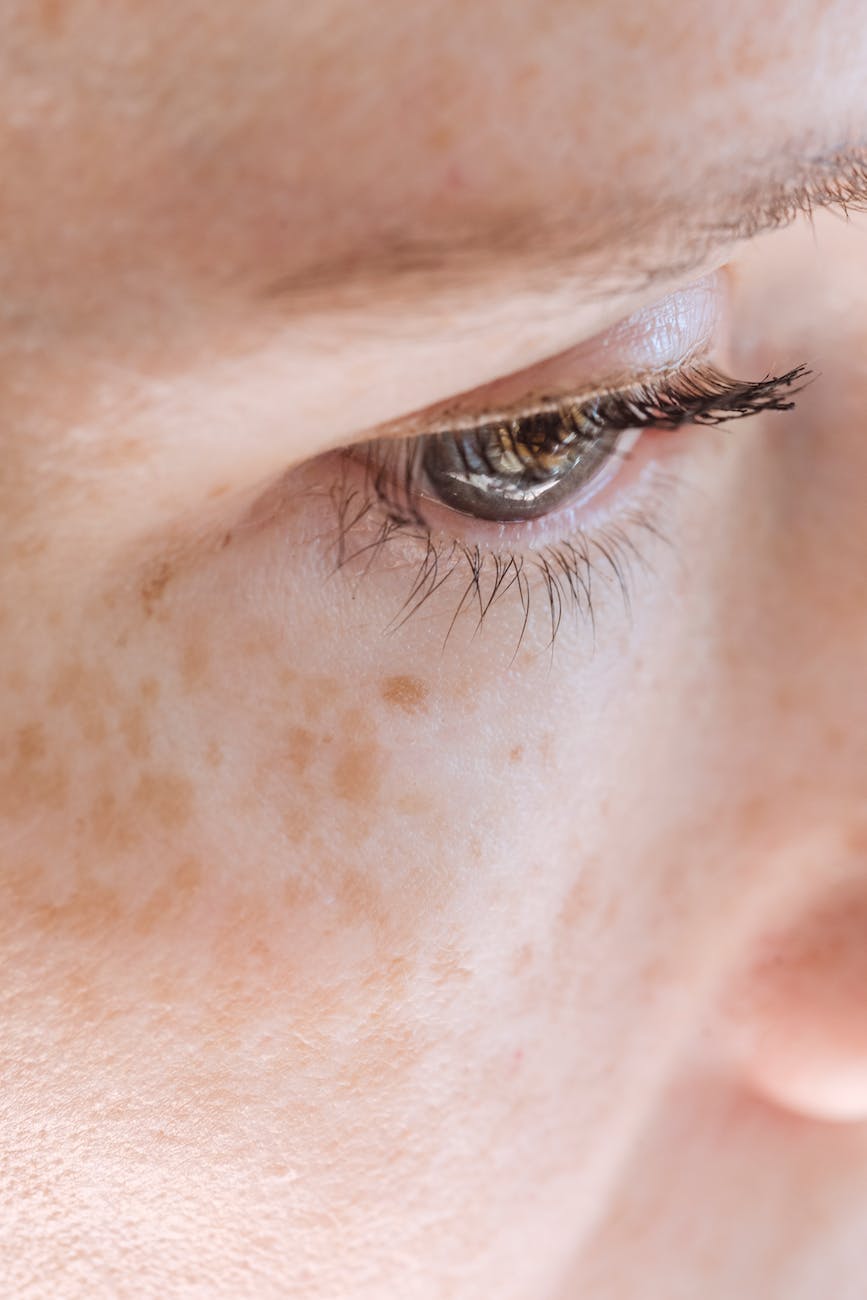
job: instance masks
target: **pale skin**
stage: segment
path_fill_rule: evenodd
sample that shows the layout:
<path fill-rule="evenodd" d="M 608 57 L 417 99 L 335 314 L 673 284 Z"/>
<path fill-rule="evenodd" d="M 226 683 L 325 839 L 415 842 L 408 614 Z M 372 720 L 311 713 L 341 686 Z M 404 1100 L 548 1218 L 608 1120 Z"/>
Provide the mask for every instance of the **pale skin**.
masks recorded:
<path fill-rule="evenodd" d="M 2 1069 L 0 1263 L 3 1295 L 425 1300 L 860 1299 L 867 1215 L 867 692 L 867 437 L 867 221 L 830 212 L 744 241 L 733 237 L 744 195 L 810 159 L 864 142 L 867 23 L 860 0 L 442 4 L 231 4 L 4 3 L 0 4 L 0 512 Z M 533 586 L 527 628 L 514 590 L 479 618 L 458 574 L 405 623 L 397 619 L 416 573 L 412 539 L 335 572 L 334 493 L 346 463 L 335 449 L 393 436 L 395 422 L 559 355 L 551 382 L 567 391 L 677 355 L 690 341 L 661 328 L 666 297 L 682 290 L 686 331 L 743 379 L 808 364 L 817 375 L 792 412 L 643 438 L 604 489 L 559 524 L 519 525 L 508 544 L 531 557 L 569 530 L 601 539 L 642 511 L 625 582 L 594 551 L 593 611 L 568 609 L 553 646 L 545 584 Z M 438 535 L 474 538 L 474 523 L 439 512 Z M 720 296 L 706 321 L 692 287 L 707 281 Z"/>

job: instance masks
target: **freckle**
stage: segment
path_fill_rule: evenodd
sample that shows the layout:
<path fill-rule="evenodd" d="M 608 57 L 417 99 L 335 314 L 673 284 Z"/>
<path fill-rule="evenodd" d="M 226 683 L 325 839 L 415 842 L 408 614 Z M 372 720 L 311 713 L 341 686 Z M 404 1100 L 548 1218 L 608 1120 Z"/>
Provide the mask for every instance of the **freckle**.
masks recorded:
<path fill-rule="evenodd" d="M 431 149 L 437 153 L 445 153 L 450 149 L 455 140 L 455 129 L 446 122 L 439 122 L 427 133 L 427 141 Z"/>
<path fill-rule="evenodd" d="M 11 771 L 0 782 L 0 816 L 11 820 L 28 816 L 35 812 L 59 812 L 66 803 L 69 781 L 68 772 L 61 763 L 42 764 L 38 759 L 26 764 L 14 762 Z"/>
<path fill-rule="evenodd" d="M 95 880 L 90 880 L 68 902 L 59 906 L 46 906 L 40 909 L 42 922 L 46 929 L 53 932 L 71 930 L 76 934 L 89 937 L 109 937 L 115 930 L 123 915 L 118 895 L 114 890 Z"/>
<path fill-rule="evenodd" d="M 339 797 L 350 802 L 366 802 L 374 798 L 380 786 L 380 754 L 377 746 L 371 745 L 363 748 L 350 748 L 338 760 L 334 769 L 334 788 Z"/>
<path fill-rule="evenodd" d="M 99 847 L 116 853 L 125 851 L 132 847 L 139 837 L 138 833 L 130 826 L 128 819 L 121 811 L 114 793 L 109 790 L 101 790 L 93 799 L 86 822 L 86 829 L 91 838 Z"/>
<path fill-rule="evenodd" d="M 86 678 L 84 667 L 79 661 L 72 661 L 62 667 L 56 677 L 49 695 L 49 703 L 55 707 L 62 707 L 71 703 L 82 691 Z"/>
<path fill-rule="evenodd" d="M 349 737 L 369 737 L 375 730 L 369 714 L 364 708 L 356 707 L 347 710 L 342 719 L 342 725 L 343 733 Z"/>
<path fill-rule="evenodd" d="M 153 893 L 135 918 L 134 927 L 138 933 L 145 935 L 150 933 L 159 925 L 171 920 L 176 920 L 187 910 L 199 891 L 202 883 L 202 866 L 196 857 L 184 857 Z"/>
<path fill-rule="evenodd" d="M 597 906 L 597 894 L 596 885 L 589 870 L 585 867 L 568 892 L 560 912 L 559 920 L 564 929 L 571 929 L 585 916 Z"/>
<path fill-rule="evenodd" d="M 162 559 L 153 566 L 140 588 L 140 596 L 147 616 L 151 616 L 157 604 L 162 600 L 167 587 L 173 576 L 173 565 L 166 559 Z"/>
<path fill-rule="evenodd" d="M 284 880 L 281 889 L 281 900 L 287 910 L 295 911 L 310 904 L 315 898 L 314 890 L 309 880 L 299 874 L 293 873 Z"/>
<path fill-rule="evenodd" d="M 64 0 L 40 0 L 38 12 L 40 25 L 45 35 L 56 35 L 61 29 L 65 16 L 64 10 L 65 6 Z"/>
<path fill-rule="evenodd" d="M 620 896 L 616 894 L 609 899 L 602 915 L 600 928 L 603 932 L 613 928 L 619 918 L 622 908 L 622 900 Z"/>
<path fill-rule="evenodd" d="M 221 549 L 227 548 L 231 543 L 233 539 L 233 535 L 231 531 L 227 531 L 223 536 L 220 543 Z"/>
<path fill-rule="evenodd" d="M 148 676 L 142 679 L 139 690 L 142 700 L 148 702 L 153 702 L 158 698 L 160 691 L 159 682 L 153 676 Z"/>
<path fill-rule="evenodd" d="M 396 805 L 397 809 L 405 814 L 418 817 L 433 812 L 436 806 L 431 798 L 420 791 L 399 796 Z"/>
<path fill-rule="evenodd" d="M 205 752 L 205 759 L 208 765 L 214 769 L 218 768 L 222 765 L 223 759 L 223 755 L 221 747 L 216 740 L 212 739 L 208 743 Z"/>
<path fill-rule="evenodd" d="M 532 945 L 528 943 L 521 946 L 513 958 L 511 966 L 511 971 L 513 975 L 517 976 L 525 972 L 532 964 L 534 957 L 534 950 Z"/>
<path fill-rule="evenodd" d="M 312 731 L 302 727 L 292 727 L 288 733 L 286 745 L 286 755 L 295 775 L 300 776 L 305 773 L 316 754 L 316 737 Z"/>
<path fill-rule="evenodd" d="M 867 862 L 867 824 L 861 826 L 857 826 L 849 833 L 847 846 L 849 851 L 855 859 L 863 862 Z"/>
<path fill-rule="evenodd" d="M 212 487 L 207 494 L 209 499 L 215 499 L 226 494 L 230 488 L 230 484 L 226 483 L 219 483 Z"/>
<path fill-rule="evenodd" d="M 523 755 L 524 750 L 522 745 L 519 744 L 512 747 L 509 753 L 509 760 L 511 763 L 515 763 L 519 762 Z"/>
<path fill-rule="evenodd" d="M 766 796 L 758 794 L 747 798 L 740 809 L 740 820 L 743 832 L 747 835 L 753 835 L 767 830 L 771 817 L 771 807 L 770 802 Z"/>
<path fill-rule="evenodd" d="M 846 734 L 842 727 L 831 724 L 826 728 L 825 735 L 826 747 L 833 752 L 838 752 L 844 748 L 846 743 Z"/>
<path fill-rule="evenodd" d="M 149 756 L 151 747 L 149 730 L 143 705 L 137 703 L 124 713 L 121 724 L 121 732 L 125 740 L 131 755 L 137 758 L 145 758 Z"/>
<path fill-rule="evenodd" d="M 774 701 L 780 712 L 788 714 L 796 712 L 803 708 L 803 701 L 796 690 L 785 684 L 778 684 L 774 692 Z"/>
<path fill-rule="evenodd" d="M 431 964 L 431 973 L 437 986 L 446 986 L 461 982 L 466 982 L 472 979 L 473 973 L 459 953 L 451 949 L 447 948 L 440 951 Z"/>
<path fill-rule="evenodd" d="M 171 773 L 145 773 L 139 780 L 134 797 L 137 804 L 167 830 L 179 829 L 187 824 L 192 816 L 194 801 L 194 790 L 192 784 L 186 777 Z"/>
<path fill-rule="evenodd" d="M 382 682 L 380 688 L 383 699 L 389 704 L 409 714 L 417 714 L 423 711 L 428 697 L 429 689 L 426 683 L 417 677 L 399 675 L 385 678 Z"/>
<path fill-rule="evenodd" d="M 17 745 L 19 760 L 23 763 L 28 764 L 43 758 L 46 752 L 46 744 L 44 728 L 39 722 L 23 726 L 17 733 Z"/>
<path fill-rule="evenodd" d="M 190 690 L 200 683 L 207 672 L 210 658 L 207 642 L 202 634 L 188 641 L 184 648 L 181 661 L 181 674 L 184 685 Z"/>
<path fill-rule="evenodd" d="M 338 882 L 335 893 L 345 919 L 348 923 L 355 923 L 364 920 L 380 928 L 388 922 L 387 910 L 384 905 L 381 893 L 369 877 L 362 871 L 351 869 L 345 872 Z"/>
<path fill-rule="evenodd" d="M 281 824 L 288 840 L 292 843 L 298 844 L 307 838 L 313 828 L 313 821 L 309 812 L 301 807 L 293 807 L 283 811 L 281 815 Z"/>

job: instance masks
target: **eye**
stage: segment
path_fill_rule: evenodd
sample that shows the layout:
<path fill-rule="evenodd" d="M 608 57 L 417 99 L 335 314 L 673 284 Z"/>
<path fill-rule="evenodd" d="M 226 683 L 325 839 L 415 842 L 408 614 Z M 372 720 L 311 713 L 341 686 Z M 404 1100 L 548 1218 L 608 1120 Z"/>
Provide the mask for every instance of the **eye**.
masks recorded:
<path fill-rule="evenodd" d="M 412 437 L 376 440 L 344 453 L 365 466 L 369 485 L 393 524 L 425 524 L 425 505 L 436 504 L 466 518 L 498 524 L 515 524 L 537 520 L 584 499 L 609 480 L 645 429 L 672 430 L 684 425 L 716 425 L 770 410 L 788 410 L 809 375 L 803 367 L 753 382 L 735 381 L 704 363 L 657 374 L 629 386 L 599 390 L 582 398 L 545 399 L 514 413 L 449 419 L 448 426 Z"/>
<path fill-rule="evenodd" d="M 637 439 L 638 432 L 607 426 L 595 406 L 562 405 L 537 408 L 517 417 L 489 420 L 463 431 L 432 434 L 422 438 L 419 491 L 458 512 L 484 521 L 507 522 L 536 519 L 577 498 L 609 474 L 616 455 L 624 455 Z"/>

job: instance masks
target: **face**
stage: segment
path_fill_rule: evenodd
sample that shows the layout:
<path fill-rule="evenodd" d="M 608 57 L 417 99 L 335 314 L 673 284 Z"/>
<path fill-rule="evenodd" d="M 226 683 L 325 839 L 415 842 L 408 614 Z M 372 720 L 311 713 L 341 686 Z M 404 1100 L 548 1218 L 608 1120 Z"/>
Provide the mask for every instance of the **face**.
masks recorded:
<path fill-rule="evenodd" d="M 645 1293 L 794 1300 L 861 1297 L 867 1193 L 867 958 L 866 565 L 867 237 L 830 202 L 863 196 L 867 32 L 858 0 L 621 3 L 377 4 L 125 6 L 2 3 L 0 252 L 2 843 L 4 1288 L 8 1293 L 248 1296 L 625 1300 Z"/>

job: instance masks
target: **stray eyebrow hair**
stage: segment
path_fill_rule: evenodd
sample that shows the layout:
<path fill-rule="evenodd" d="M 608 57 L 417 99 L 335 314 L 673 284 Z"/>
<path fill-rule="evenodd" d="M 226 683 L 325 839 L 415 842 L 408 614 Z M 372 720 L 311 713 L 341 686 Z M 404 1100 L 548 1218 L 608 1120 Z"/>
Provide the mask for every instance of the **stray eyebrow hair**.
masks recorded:
<path fill-rule="evenodd" d="M 537 291 L 556 287 L 564 274 L 584 273 L 599 296 L 639 291 L 658 281 L 668 281 L 700 266 L 714 250 L 790 224 L 800 213 L 810 218 L 816 209 L 833 209 L 847 216 L 867 209 L 867 147 L 862 145 L 798 159 L 790 153 L 784 175 L 780 157 L 745 166 L 739 191 L 723 192 L 712 177 L 697 178 L 694 201 L 636 195 L 600 228 L 578 229 L 573 209 L 566 220 L 547 217 L 539 210 L 509 210 L 479 219 L 465 229 L 449 230 L 438 236 L 418 237 L 404 231 L 382 230 L 350 252 L 306 267 L 264 287 L 264 296 L 284 300 L 286 305 L 306 311 L 328 294 L 328 308 L 352 308 L 439 295 L 484 284 L 486 277 L 520 276 L 525 287 Z"/>

